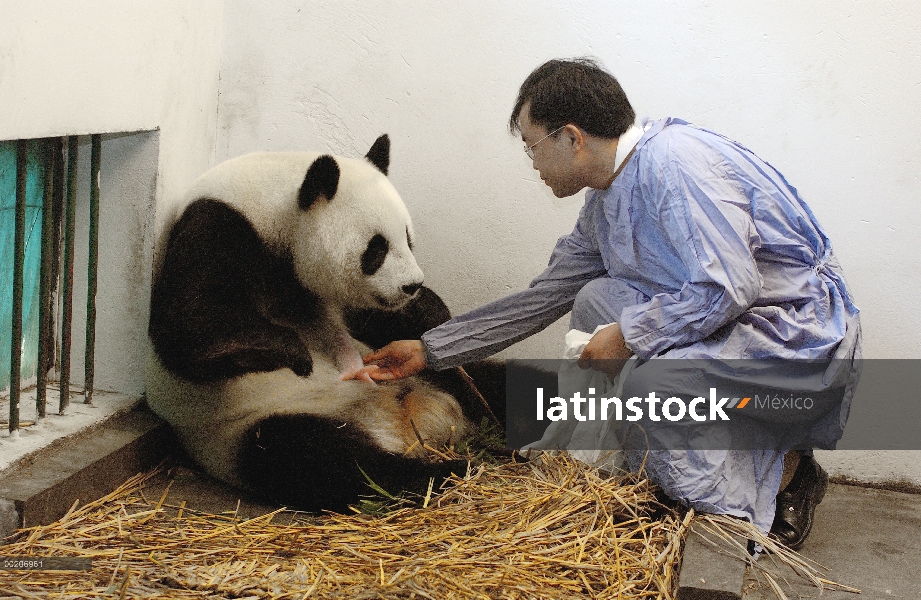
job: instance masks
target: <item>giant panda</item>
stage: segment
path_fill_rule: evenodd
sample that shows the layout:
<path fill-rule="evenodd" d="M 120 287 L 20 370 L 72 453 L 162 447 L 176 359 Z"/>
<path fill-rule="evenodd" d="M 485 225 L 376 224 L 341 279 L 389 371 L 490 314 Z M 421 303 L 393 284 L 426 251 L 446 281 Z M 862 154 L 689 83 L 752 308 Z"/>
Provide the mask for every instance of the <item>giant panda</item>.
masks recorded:
<path fill-rule="evenodd" d="M 415 338 L 451 316 L 441 299 L 426 286 L 412 251 L 413 229 L 408 211 L 387 176 L 390 159 L 390 139 L 383 134 L 361 160 L 311 152 L 253 153 L 223 162 L 202 175 L 188 191 L 170 228 L 153 278 L 149 330 L 152 352 L 147 379 L 147 402 L 154 411 L 171 424 L 189 455 L 210 475 L 272 501 L 303 510 L 343 510 L 369 490 L 368 479 L 390 491 L 421 491 L 431 479 L 464 472 L 464 461 L 432 462 L 418 440 L 436 447 L 461 439 L 472 431 L 471 420 L 481 416 L 459 382 L 417 377 L 386 383 L 343 379 L 343 374 L 361 366 L 361 353 L 395 339 Z"/>

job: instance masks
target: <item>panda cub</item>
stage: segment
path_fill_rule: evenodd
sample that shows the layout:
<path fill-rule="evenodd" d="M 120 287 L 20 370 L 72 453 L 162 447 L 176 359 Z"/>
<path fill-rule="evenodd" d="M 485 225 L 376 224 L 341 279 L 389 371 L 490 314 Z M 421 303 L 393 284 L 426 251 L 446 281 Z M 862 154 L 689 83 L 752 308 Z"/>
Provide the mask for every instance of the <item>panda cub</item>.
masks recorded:
<path fill-rule="evenodd" d="M 389 490 L 422 490 L 431 478 L 464 473 L 466 462 L 431 463 L 418 440 L 437 447 L 471 432 L 470 409 L 466 415 L 458 400 L 457 388 L 415 378 L 386 383 L 342 379 L 342 375 L 362 366 L 361 354 L 369 350 L 359 339 L 378 347 L 394 339 L 415 338 L 451 316 L 437 294 L 422 286 L 423 275 L 412 253 L 413 228 L 407 209 L 386 176 L 389 164 L 389 138 L 380 136 L 363 160 L 307 152 L 255 153 L 229 160 L 204 173 L 192 186 L 171 228 L 153 282 L 149 333 L 154 353 L 148 369 L 147 400 L 152 409 L 171 424 L 190 456 L 212 476 L 292 508 L 342 510 L 369 491 L 366 477 Z"/>

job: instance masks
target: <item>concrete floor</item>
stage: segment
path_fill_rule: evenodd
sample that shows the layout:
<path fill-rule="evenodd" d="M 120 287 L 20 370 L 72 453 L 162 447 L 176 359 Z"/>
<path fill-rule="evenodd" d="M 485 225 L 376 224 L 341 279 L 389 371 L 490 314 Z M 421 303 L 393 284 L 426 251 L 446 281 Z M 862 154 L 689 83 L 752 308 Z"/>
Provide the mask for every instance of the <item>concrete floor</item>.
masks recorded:
<path fill-rule="evenodd" d="M 826 600 L 893 599 L 921 599 L 921 495 L 879 490 L 847 485 L 832 484 L 817 511 L 813 530 L 800 552 L 804 556 L 828 568 L 826 579 L 862 590 L 859 595 L 852 592 L 825 590 L 820 597 Z M 769 570 L 791 599 L 818 597 L 818 590 L 800 582 L 788 568 L 776 568 L 768 555 L 759 560 L 759 566 Z M 742 597 L 746 600 L 764 600 L 776 598 L 763 579 L 756 577 L 756 569 L 749 568 Z M 782 583 L 785 576 L 790 585 Z"/>
<path fill-rule="evenodd" d="M 185 502 L 188 509 L 211 514 L 232 513 L 236 511 L 241 519 L 253 518 L 277 510 L 278 506 L 261 502 L 241 491 L 227 486 L 195 469 L 186 458 L 173 458 L 165 466 L 165 470 L 147 482 L 144 488 L 144 494 L 147 499 L 156 502 L 169 485 L 166 504 L 178 506 Z"/>

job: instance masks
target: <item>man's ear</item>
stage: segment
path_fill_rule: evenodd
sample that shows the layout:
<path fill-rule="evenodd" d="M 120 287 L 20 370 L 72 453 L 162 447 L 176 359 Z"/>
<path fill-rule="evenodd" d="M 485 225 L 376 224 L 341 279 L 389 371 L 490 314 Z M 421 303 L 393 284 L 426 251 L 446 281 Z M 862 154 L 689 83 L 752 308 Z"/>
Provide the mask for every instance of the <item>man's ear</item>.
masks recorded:
<path fill-rule="evenodd" d="M 575 125 L 570 123 L 560 132 L 567 137 L 573 150 L 581 150 L 585 144 L 585 135 L 583 131 Z"/>

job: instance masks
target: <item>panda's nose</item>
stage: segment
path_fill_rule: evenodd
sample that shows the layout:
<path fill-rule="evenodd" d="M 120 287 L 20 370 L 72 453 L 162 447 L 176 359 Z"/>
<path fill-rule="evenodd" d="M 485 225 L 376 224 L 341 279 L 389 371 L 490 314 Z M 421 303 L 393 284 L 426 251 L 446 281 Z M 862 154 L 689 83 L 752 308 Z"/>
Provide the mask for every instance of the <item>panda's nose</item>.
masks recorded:
<path fill-rule="evenodd" d="M 415 294 L 422 286 L 422 282 L 414 282 L 414 283 L 403 285 L 401 289 L 406 295 L 411 296 Z"/>

